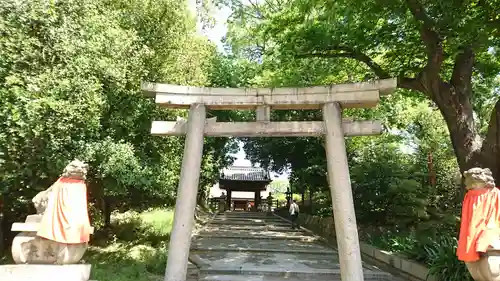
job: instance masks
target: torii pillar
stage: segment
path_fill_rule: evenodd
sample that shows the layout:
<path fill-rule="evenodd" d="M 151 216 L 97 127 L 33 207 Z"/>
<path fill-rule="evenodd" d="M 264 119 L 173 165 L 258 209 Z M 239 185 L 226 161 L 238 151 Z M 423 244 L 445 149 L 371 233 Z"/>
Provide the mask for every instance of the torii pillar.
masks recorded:
<path fill-rule="evenodd" d="M 328 103 L 323 106 L 323 117 L 326 129 L 325 136 L 326 143 L 325 144 L 327 160 L 328 180 L 332 198 L 332 205 L 338 249 L 342 281 L 360 281 L 364 280 L 363 270 L 360 249 L 357 227 L 349 170 L 342 122 L 341 109 L 338 103 Z"/>
<path fill-rule="evenodd" d="M 202 104 L 193 104 L 190 108 L 187 125 L 187 129 L 181 172 L 176 201 L 174 219 L 169 246 L 169 253 L 166 268 L 165 281 L 182 281 L 186 280 L 189 252 L 191 241 L 191 235 L 194 224 L 194 214 L 196 205 L 203 150 L 204 138 L 204 129 L 206 117 L 206 107 Z"/>

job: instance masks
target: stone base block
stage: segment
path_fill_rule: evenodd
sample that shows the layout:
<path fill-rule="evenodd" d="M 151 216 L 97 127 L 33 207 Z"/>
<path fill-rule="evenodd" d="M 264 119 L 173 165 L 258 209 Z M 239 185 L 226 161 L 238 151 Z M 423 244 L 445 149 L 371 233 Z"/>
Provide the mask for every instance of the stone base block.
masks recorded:
<path fill-rule="evenodd" d="M 500 281 L 500 251 L 489 251 L 487 256 L 482 257 L 479 261 L 473 262 L 466 262 L 466 265 L 470 273 L 474 280 L 479 281 Z"/>
<path fill-rule="evenodd" d="M 0 265 L 0 280 L 5 281 L 89 281 L 91 268 L 91 265 L 87 264 L 63 265 L 34 265 L 25 264 L 21 265 Z"/>
<path fill-rule="evenodd" d="M 14 262 L 17 264 L 55 264 L 59 265 L 66 264 L 77 264 L 83 256 L 88 246 L 87 243 L 73 244 L 64 244 L 49 240 L 36 236 L 36 232 L 22 232 L 16 236 L 13 240 L 11 249 Z"/>

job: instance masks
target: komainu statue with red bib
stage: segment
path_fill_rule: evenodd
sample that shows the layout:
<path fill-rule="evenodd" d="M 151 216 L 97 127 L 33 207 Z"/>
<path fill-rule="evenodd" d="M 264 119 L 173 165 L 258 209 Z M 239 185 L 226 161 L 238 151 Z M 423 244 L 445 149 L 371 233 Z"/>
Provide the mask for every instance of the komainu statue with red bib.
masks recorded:
<path fill-rule="evenodd" d="M 28 216 L 24 223 L 14 223 L 11 231 L 23 231 L 14 238 L 12 246 L 12 253 L 15 263 L 20 264 L 74 264 L 79 263 L 85 252 L 93 229 L 90 225 L 87 202 L 87 190 L 85 181 L 88 165 L 78 160 L 74 160 L 66 166 L 61 176 L 50 188 L 37 194 L 33 199 L 37 214 Z"/>
<path fill-rule="evenodd" d="M 472 168 L 464 173 L 465 181 L 467 192 L 463 201 L 461 223 L 457 254 L 459 260 L 464 261 L 473 278 L 477 281 L 500 281 L 500 190 L 496 187 L 490 169 Z"/>

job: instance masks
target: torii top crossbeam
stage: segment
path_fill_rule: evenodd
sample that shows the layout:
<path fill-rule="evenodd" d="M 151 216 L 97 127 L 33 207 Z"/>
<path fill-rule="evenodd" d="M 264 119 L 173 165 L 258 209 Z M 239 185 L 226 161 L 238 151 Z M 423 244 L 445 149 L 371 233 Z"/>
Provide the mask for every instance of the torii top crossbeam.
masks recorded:
<path fill-rule="evenodd" d="M 211 109 L 254 109 L 259 106 L 268 106 L 272 109 L 319 109 L 324 103 L 339 102 L 343 108 L 363 108 L 374 107 L 378 103 L 380 95 L 388 94 L 395 90 L 397 85 L 396 79 L 387 79 L 366 82 L 297 88 L 215 88 L 197 87 L 152 83 L 143 83 L 141 89 L 147 96 L 155 96 L 156 103 L 163 107 L 172 108 L 189 108 L 190 104 L 200 103 Z"/>
<path fill-rule="evenodd" d="M 186 135 L 185 145 L 174 220 L 169 248 L 165 278 L 166 281 L 186 280 L 186 276 L 192 228 L 201 168 L 204 136 L 247 136 L 251 137 L 268 136 L 324 136 L 328 175 L 328 180 L 332 197 L 336 236 L 339 246 L 339 259 L 342 281 L 364 281 L 364 273 L 361 257 L 345 142 L 345 135 L 373 135 L 381 132 L 381 123 L 374 121 L 355 121 L 342 118 L 342 108 L 355 107 L 372 107 L 377 104 L 381 95 L 390 93 L 396 89 L 396 79 L 388 79 L 370 82 L 301 88 L 275 88 L 253 89 L 218 88 L 203 88 L 162 84 L 144 83 L 141 88 L 148 96 L 155 95 L 156 103 L 166 108 L 190 108 L 188 120 L 166 121 L 154 121 L 151 132 L 156 135 L 170 136 L 175 135 Z M 272 122 L 270 116 L 270 109 L 321 109 L 323 114 L 323 121 L 306 121 Z M 256 109 L 256 122 L 219 122 L 206 118 L 206 108 L 215 109 Z"/>

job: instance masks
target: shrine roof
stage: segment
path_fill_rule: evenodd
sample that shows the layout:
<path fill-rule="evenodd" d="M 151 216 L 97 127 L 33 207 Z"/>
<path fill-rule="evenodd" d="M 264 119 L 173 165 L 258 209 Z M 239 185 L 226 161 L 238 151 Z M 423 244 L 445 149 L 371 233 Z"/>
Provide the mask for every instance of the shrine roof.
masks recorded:
<path fill-rule="evenodd" d="M 232 166 L 222 170 L 220 176 L 220 180 L 241 181 L 263 181 L 267 182 L 271 181 L 270 177 L 269 172 L 262 168 L 258 167 L 233 166 Z"/>

